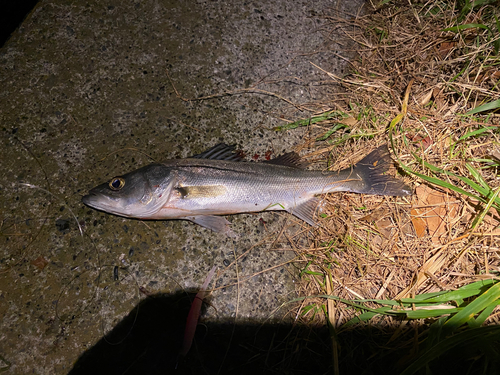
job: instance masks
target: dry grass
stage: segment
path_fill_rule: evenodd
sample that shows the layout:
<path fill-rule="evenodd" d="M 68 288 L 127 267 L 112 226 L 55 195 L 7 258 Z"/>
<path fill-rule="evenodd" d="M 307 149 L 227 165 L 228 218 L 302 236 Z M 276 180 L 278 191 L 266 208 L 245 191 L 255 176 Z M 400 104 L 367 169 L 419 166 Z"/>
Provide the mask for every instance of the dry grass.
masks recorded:
<path fill-rule="evenodd" d="M 336 168 L 343 168 L 360 159 L 378 145 L 388 143 L 406 181 L 416 189 L 410 198 L 392 198 L 349 194 L 325 196 L 323 227 L 312 236 L 299 235 L 288 239 L 291 248 L 299 252 L 302 262 L 297 263 L 303 280 L 299 292 L 304 296 L 317 296 L 303 300 L 294 312 L 297 319 L 308 322 L 324 322 L 327 317 L 338 333 L 353 327 L 345 324 L 365 310 L 318 296 L 331 295 L 347 300 L 382 299 L 395 301 L 428 293 L 456 289 L 482 279 L 497 279 L 500 271 L 500 207 L 495 200 L 499 191 L 499 118 L 494 109 L 477 115 L 466 115 L 467 111 L 500 98 L 498 85 L 500 77 L 500 28 L 495 19 L 499 12 L 495 4 L 471 10 L 453 3 L 435 1 L 416 5 L 405 2 L 383 7 L 366 16 L 350 20 L 328 17 L 330 30 L 339 29 L 356 43 L 359 57 L 351 66 L 351 73 L 343 77 L 324 71 L 329 80 L 342 86 L 347 93 L 338 102 L 330 103 L 331 118 L 318 122 L 308 121 L 312 137 L 304 146 L 319 149 L 311 157 L 315 160 L 327 160 Z M 392 341 L 415 327 L 409 322 L 378 314 L 368 324 L 393 331 Z M 404 344 L 415 347 L 427 335 L 419 333 Z M 498 307 L 484 319 L 487 324 L 498 323 Z M 416 321 L 421 329 L 437 321 L 439 317 Z M 380 304 L 368 302 L 364 306 L 378 308 Z M 476 185 L 483 188 L 483 195 L 474 189 Z M 293 128 L 300 124 L 294 123 L 283 128 Z"/>

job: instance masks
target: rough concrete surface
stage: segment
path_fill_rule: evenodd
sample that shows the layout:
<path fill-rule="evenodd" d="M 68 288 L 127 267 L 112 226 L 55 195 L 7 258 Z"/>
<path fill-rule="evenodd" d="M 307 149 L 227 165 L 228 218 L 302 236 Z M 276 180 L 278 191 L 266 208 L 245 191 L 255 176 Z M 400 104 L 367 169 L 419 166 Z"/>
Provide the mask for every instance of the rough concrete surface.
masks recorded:
<path fill-rule="evenodd" d="M 334 35 L 322 30 L 322 14 L 358 13 L 361 2 L 259 0 L 248 2 L 148 0 L 144 1 L 41 1 L 0 51 L 0 120 L 1 124 L 0 213 L 0 368 L 11 374 L 31 373 L 42 374 L 67 373 L 78 358 L 147 295 L 198 289 L 213 264 L 219 269 L 213 285 L 221 288 L 213 293 L 207 319 L 237 321 L 278 321 L 284 311 L 278 307 L 294 297 L 294 267 L 281 265 L 294 257 L 292 252 L 271 251 L 271 244 L 288 214 L 270 213 L 232 216 L 233 230 L 241 235 L 237 241 L 184 221 L 141 222 L 117 217 L 86 208 L 80 199 L 91 187 L 152 161 L 194 155 L 222 141 L 239 145 L 248 155 L 280 154 L 302 141 L 302 131 L 274 133 L 272 127 L 283 123 L 280 117 L 293 118 L 309 116 L 278 97 L 255 92 L 196 101 L 182 101 L 173 89 L 186 99 L 255 87 L 299 104 L 328 98 L 331 87 L 318 83 L 328 78 L 309 62 L 340 75 L 345 63 L 337 56 L 343 52 Z"/>

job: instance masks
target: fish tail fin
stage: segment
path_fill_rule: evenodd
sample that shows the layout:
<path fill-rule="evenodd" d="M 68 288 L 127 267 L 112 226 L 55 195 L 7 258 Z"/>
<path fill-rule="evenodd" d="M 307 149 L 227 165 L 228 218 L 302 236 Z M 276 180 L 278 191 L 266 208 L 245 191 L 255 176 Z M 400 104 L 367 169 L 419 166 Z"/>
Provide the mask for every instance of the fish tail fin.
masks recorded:
<path fill-rule="evenodd" d="M 344 186 L 346 190 L 358 193 L 377 195 L 398 196 L 406 196 L 412 194 L 411 189 L 400 180 L 389 174 L 388 172 L 394 165 L 386 145 L 384 145 L 374 150 L 351 168 L 339 172 L 344 173 L 348 176 L 347 180 L 352 179 L 351 181 L 346 181 Z"/>

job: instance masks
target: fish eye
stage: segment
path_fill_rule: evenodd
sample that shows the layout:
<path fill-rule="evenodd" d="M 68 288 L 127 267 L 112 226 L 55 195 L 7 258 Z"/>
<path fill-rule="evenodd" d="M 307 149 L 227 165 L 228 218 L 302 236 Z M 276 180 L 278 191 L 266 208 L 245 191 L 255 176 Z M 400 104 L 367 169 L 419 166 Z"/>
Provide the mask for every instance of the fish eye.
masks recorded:
<path fill-rule="evenodd" d="M 117 191 L 121 189 L 125 186 L 125 180 L 121 177 L 113 177 L 109 183 L 109 188 L 114 191 Z"/>

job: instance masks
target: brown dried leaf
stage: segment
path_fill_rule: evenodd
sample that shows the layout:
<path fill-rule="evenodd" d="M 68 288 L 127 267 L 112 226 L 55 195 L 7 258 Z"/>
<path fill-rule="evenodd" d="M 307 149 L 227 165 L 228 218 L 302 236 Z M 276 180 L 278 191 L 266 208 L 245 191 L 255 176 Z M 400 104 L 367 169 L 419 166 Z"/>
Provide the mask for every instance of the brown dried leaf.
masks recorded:
<path fill-rule="evenodd" d="M 417 134 L 417 135 L 407 137 L 413 142 L 421 142 L 422 145 L 424 149 L 426 149 L 433 144 L 433 142 L 430 136 L 423 137 Z"/>
<path fill-rule="evenodd" d="M 411 209 L 411 220 L 413 224 L 417 237 L 421 238 L 425 236 L 427 232 L 427 225 L 425 220 L 420 217 L 421 214 L 418 209 Z"/>
<path fill-rule="evenodd" d="M 444 59 L 456 44 L 457 43 L 453 41 L 451 42 L 442 42 L 439 46 L 439 53 L 442 59 Z"/>
<path fill-rule="evenodd" d="M 419 99 L 419 103 L 421 106 L 425 106 L 432 98 L 433 94 L 433 91 L 435 90 L 431 89 L 423 96 Z"/>
<path fill-rule="evenodd" d="M 386 238 L 390 238 L 392 233 L 393 226 L 392 221 L 388 218 L 384 218 L 379 220 L 375 223 L 380 233 Z"/>
<path fill-rule="evenodd" d="M 341 120 L 340 123 L 341 123 L 348 126 L 353 126 L 357 124 L 358 122 L 358 120 L 351 116 L 350 116 L 346 118 Z"/>
<path fill-rule="evenodd" d="M 359 220 L 367 221 L 368 222 L 372 222 L 377 221 L 381 219 L 387 215 L 388 211 L 387 209 L 377 209 L 375 210 L 374 210 L 369 214 L 360 218 Z"/>
<path fill-rule="evenodd" d="M 449 225 L 456 218 L 458 211 L 458 202 L 448 194 L 431 188 L 425 185 L 420 185 L 416 190 L 416 203 L 411 212 L 412 222 L 419 237 L 423 236 L 427 230 L 433 243 L 437 244 L 441 243 L 441 238 L 450 230 Z"/>

